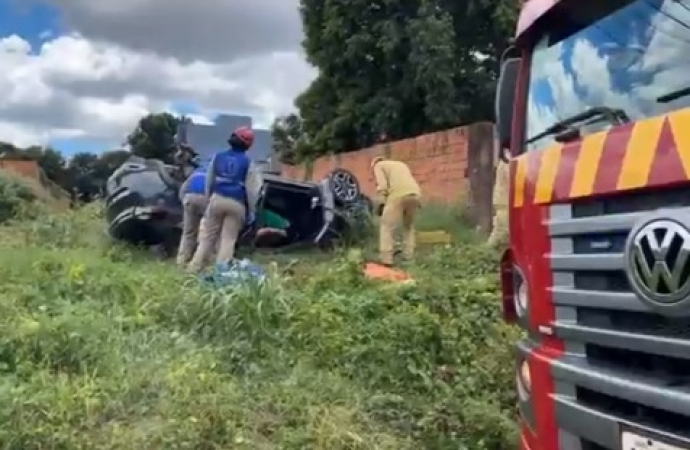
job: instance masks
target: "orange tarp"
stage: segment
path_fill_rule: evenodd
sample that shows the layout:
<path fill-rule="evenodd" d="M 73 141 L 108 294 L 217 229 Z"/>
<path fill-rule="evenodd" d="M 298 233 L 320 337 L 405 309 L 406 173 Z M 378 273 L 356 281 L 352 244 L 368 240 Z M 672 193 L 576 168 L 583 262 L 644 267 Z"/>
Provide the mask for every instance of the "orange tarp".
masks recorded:
<path fill-rule="evenodd" d="M 373 263 L 365 263 L 364 274 L 367 278 L 398 282 L 411 282 L 412 279 L 406 272 L 379 264 Z"/>

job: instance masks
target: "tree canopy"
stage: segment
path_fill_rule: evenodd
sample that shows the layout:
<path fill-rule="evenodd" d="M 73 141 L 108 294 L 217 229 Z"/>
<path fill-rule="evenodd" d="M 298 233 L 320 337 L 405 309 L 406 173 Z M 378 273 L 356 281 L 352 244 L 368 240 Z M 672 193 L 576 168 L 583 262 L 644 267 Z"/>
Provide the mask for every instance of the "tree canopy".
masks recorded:
<path fill-rule="evenodd" d="M 133 154 L 146 158 L 152 158 L 159 159 L 167 163 L 172 163 L 174 154 L 173 148 L 175 143 L 175 136 L 180 119 L 168 113 L 153 113 L 145 116 L 140 119 L 135 129 L 127 136 L 127 143 L 130 147 Z"/>
<path fill-rule="evenodd" d="M 11 160 L 26 160 L 35 161 L 49 179 L 65 190 L 70 192 L 74 189 L 90 198 L 101 192 L 107 179 L 117 167 L 123 163 L 132 153 L 124 150 L 116 150 L 106 151 L 97 155 L 89 153 L 78 153 L 69 158 L 65 158 L 59 151 L 49 147 L 32 146 L 24 148 L 18 147 L 8 143 L 0 142 L 0 158 Z"/>
<path fill-rule="evenodd" d="M 344 152 L 373 145 L 382 133 L 391 139 L 399 139 L 454 126 L 493 118 L 493 95 L 499 67 L 498 61 L 514 29 L 519 3 L 505 0 L 470 0 L 463 2 L 447 0 L 352 0 L 348 2 L 329 0 L 301 0 L 301 13 L 305 34 L 303 45 L 309 62 L 319 69 L 319 75 L 296 100 L 297 115 L 277 119 L 273 127 L 275 149 L 285 162 L 293 162 L 330 153 Z"/>

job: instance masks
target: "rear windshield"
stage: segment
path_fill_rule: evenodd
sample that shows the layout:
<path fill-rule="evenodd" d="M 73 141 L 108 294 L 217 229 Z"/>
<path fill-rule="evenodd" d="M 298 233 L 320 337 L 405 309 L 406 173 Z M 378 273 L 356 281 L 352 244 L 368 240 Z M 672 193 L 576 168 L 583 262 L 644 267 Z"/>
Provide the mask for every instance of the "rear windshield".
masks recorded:
<path fill-rule="evenodd" d="M 690 0 L 598 0 L 599 13 L 582 2 L 582 6 L 558 19 L 558 27 L 542 36 L 535 46 L 531 63 L 531 78 L 529 82 L 526 138 L 536 135 L 554 123 L 592 107 L 606 106 L 623 109 L 631 119 L 635 120 L 690 106 L 690 93 L 669 102 L 658 102 L 658 98 L 676 90 L 690 86 Z M 541 148 L 553 142 L 554 136 L 547 136 L 527 145 L 528 150 Z M 582 134 L 599 131 L 610 125 L 604 121 L 586 126 Z"/>

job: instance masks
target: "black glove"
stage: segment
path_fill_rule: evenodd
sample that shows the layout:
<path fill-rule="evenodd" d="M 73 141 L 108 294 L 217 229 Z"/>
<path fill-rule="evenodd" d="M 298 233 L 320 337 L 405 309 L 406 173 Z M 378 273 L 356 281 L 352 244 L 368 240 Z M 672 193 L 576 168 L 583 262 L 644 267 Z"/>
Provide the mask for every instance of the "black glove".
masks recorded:
<path fill-rule="evenodd" d="M 381 217 L 385 206 L 384 204 L 379 204 L 376 211 L 377 216 Z"/>

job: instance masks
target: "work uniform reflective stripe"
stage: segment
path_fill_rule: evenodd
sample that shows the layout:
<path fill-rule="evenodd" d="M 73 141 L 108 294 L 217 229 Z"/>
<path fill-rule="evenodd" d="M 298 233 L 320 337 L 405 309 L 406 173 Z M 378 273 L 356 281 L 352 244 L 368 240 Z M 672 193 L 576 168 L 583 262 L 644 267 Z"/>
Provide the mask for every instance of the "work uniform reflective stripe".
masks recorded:
<path fill-rule="evenodd" d="M 239 182 L 230 178 L 222 177 L 218 176 L 217 178 L 216 176 L 216 183 L 235 183 L 240 185 L 244 187 L 244 183 L 243 181 L 239 181 Z"/>

